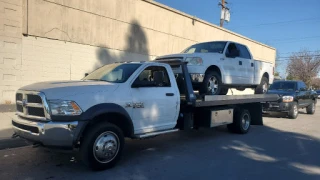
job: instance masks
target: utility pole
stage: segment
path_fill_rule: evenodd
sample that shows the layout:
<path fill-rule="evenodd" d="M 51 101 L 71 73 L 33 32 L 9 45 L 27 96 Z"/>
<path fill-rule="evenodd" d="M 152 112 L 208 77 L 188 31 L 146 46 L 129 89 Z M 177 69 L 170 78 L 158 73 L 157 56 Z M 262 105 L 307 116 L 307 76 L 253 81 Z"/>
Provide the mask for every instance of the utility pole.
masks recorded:
<path fill-rule="evenodd" d="M 221 10 L 223 13 L 225 6 L 225 0 L 221 0 L 221 3 L 218 5 L 221 5 Z M 220 27 L 223 27 L 224 19 L 220 18 Z"/>
<path fill-rule="evenodd" d="M 223 27 L 224 21 L 230 22 L 228 21 L 230 21 L 230 17 L 229 8 L 225 6 L 227 5 L 225 4 L 229 4 L 224 0 L 221 0 L 221 3 L 218 4 L 221 6 L 221 12 L 220 23 L 220 27 Z"/>

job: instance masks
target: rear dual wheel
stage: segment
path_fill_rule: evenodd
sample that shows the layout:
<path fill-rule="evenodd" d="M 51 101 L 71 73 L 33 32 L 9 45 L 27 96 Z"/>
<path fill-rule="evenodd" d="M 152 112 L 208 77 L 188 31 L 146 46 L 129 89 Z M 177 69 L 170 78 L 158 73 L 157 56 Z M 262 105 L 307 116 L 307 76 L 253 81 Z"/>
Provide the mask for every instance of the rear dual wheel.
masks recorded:
<path fill-rule="evenodd" d="M 230 131 L 234 133 L 242 134 L 246 134 L 249 130 L 251 125 L 251 116 L 249 111 L 245 109 L 241 108 L 236 108 L 234 111 L 233 123 L 228 125 L 227 126 L 229 130 Z"/>

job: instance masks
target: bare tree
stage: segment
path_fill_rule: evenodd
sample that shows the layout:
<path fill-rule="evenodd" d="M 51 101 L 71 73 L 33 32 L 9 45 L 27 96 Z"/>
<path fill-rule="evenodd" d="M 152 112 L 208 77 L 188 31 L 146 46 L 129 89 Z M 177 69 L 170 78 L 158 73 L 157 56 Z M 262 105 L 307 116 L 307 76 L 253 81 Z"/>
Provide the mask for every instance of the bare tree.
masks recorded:
<path fill-rule="evenodd" d="M 299 52 L 291 54 L 287 67 L 287 75 L 293 79 L 301 80 L 303 81 L 309 86 L 311 85 L 312 79 L 316 77 L 320 70 L 320 51 L 315 52 L 313 53 L 309 51 L 305 50 Z"/>
<path fill-rule="evenodd" d="M 320 89 L 320 78 L 316 78 L 312 79 L 312 80 L 311 84 L 312 88 L 316 89 Z"/>

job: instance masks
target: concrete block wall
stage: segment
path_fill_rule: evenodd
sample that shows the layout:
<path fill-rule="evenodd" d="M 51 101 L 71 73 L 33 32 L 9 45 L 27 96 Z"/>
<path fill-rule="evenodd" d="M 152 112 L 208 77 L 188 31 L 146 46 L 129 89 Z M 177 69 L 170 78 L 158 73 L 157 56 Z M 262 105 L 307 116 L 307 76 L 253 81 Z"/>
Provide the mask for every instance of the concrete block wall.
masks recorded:
<path fill-rule="evenodd" d="M 188 46 L 197 42 L 216 40 L 230 40 L 240 42 L 249 46 L 255 58 L 267 61 L 274 61 L 275 49 L 235 33 L 214 25 L 153 1 L 144 0 L 38 0 L 0 0 L 0 104 L 7 103 L 14 103 L 15 91 L 22 86 L 36 82 L 54 80 L 74 80 L 81 79 L 87 73 L 103 65 L 117 61 L 145 61 L 152 60 L 159 55 L 180 52 Z M 250 94 L 253 90 L 240 91 L 233 90 L 233 94 Z"/>
<path fill-rule="evenodd" d="M 0 103 L 5 103 L 9 104 L 14 102 L 14 96 L 16 89 L 21 86 L 21 62 L 22 32 L 22 0 L 0 0 Z"/>

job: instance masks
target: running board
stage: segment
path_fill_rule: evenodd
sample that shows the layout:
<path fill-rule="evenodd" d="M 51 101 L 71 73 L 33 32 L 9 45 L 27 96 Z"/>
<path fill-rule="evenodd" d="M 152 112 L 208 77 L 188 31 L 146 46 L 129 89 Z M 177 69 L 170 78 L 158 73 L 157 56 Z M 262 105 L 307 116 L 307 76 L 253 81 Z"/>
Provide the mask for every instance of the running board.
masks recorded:
<path fill-rule="evenodd" d="M 154 132 L 143 134 L 139 134 L 135 136 L 138 138 L 145 138 L 153 136 L 157 136 L 158 135 L 170 133 L 179 131 L 179 129 L 170 129 L 172 130 L 167 130 Z"/>

